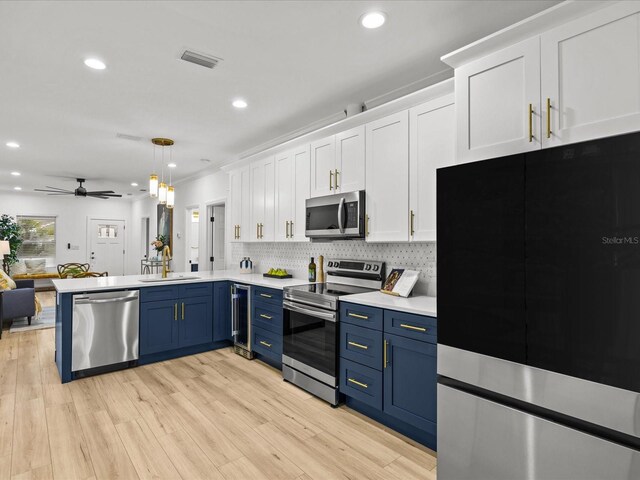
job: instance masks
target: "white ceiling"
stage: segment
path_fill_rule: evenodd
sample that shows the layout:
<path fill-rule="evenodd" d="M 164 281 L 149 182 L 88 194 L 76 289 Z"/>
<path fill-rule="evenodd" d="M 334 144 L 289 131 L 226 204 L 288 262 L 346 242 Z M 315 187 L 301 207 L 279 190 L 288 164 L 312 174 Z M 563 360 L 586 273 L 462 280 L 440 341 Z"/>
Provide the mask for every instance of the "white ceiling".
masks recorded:
<path fill-rule="evenodd" d="M 176 178 L 187 178 L 208 167 L 200 159 L 211 159 L 210 167 L 227 162 L 243 151 L 345 109 L 346 104 L 368 100 L 444 70 L 440 56 L 549 7 L 558 1 L 251 1 L 181 2 L 61 1 L 56 2 L 0 1 L 0 189 L 8 190 L 19 184 L 25 191 L 46 185 L 74 188 L 76 175 L 86 177 L 88 189 L 108 187 L 124 193 L 137 191 L 128 184 L 136 180 L 143 188 L 153 163 L 151 136 L 167 136 L 175 140 L 174 155 Z M 224 59 L 213 71 L 178 60 L 185 47 Z M 387 12 L 389 21 L 379 30 L 366 30 L 358 25 L 359 16 L 373 8 Z M 93 71 L 82 64 L 90 55 L 101 59 L 108 65 L 105 71 Z M 236 96 L 246 98 L 250 106 L 244 110 L 233 109 L 231 102 Z M 116 138 L 116 132 L 143 137 L 140 142 Z M 6 147 L 4 143 L 14 140 L 22 145 L 17 151 Z M 13 169 L 23 172 L 19 178 L 8 175 Z M 71 176 L 67 179 L 47 175 Z"/>

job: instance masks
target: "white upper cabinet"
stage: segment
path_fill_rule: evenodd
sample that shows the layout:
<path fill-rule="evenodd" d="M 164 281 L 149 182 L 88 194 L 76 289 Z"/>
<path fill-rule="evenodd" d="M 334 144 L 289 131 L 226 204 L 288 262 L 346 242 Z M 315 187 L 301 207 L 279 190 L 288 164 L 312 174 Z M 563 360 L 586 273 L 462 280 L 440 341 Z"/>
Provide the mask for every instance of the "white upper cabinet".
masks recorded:
<path fill-rule="evenodd" d="M 306 200 L 309 196 L 310 166 L 309 145 L 304 145 L 295 149 L 275 155 L 275 224 L 274 241 L 309 241 L 305 236 Z"/>
<path fill-rule="evenodd" d="M 457 113 L 457 154 L 458 162 L 468 162 L 533 150 L 540 148 L 540 58 L 539 37 L 535 37 L 464 65 L 455 71 L 455 101 L 458 106 Z"/>
<path fill-rule="evenodd" d="M 293 208 L 295 196 L 294 187 L 294 181 L 295 175 L 292 152 L 288 151 L 275 156 L 275 225 L 274 229 L 275 241 L 285 241 L 289 239 L 290 235 L 290 223 L 293 217 Z"/>
<path fill-rule="evenodd" d="M 293 166 L 295 171 L 294 180 L 294 192 L 290 230 L 290 240 L 299 241 L 310 241 L 305 235 L 306 211 L 306 200 L 310 195 L 310 149 L 308 144 L 295 149 L 292 154 Z"/>
<path fill-rule="evenodd" d="M 455 119 L 454 94 L 449 94 L 416 107 L 409 110 L 409 171 L 410 213 L 410 241 L 436 241 L 436 169 L 456 164 L 455 147 Z"/>
<path fill-rule="evenodd" d="M 340 133 L 335 136 L 336 160 L 336 164 L 334 170 L 334 184 L 333 193 L 363 190 L 365 187 L 365 126 L 363 125 Z"/>
<path fill-rule="evenodd" d="M 376 242 L 386 242 L 409 241 L 409 131 L 408 120 L 409 114 L 406 110 L 372 122 L 366 125 L 366 181 L 367 241 Z"/>
<path fill-rule="evenodd" d="M 250 182 L 250 171 L 249 166 L 230 172 L 229 178 L 230 192 L 230 202 L 231 206 L 230 211 L 231 216 L 230 220 L 231 230 L 231 241 L 236 242 L 249 240 L 251 219 L 250 216 L 251 207 Z"/>
<path fill-rule="evenodd" d="M 310 144 L 311 163 L 311 187 L 310 196 L 315 197 L 332 194 L 333 190 L 336 160 L 335 136 L 333 135 Z"/>
<path fill-rule="evenodd" d="M 621 2 L 561 26 L 541 35 L 542 101 L 544 113 L 543 146 L 552 146 L 640 130 L 640 17 L 638 13 L 640 6 L 639 2 Z M 547 117 L 547 104 L 551 107 Z"/>
<path fill-rule="evenodd" d="M 274 210 L 275 178 L 274 157 L 266 157 L 266 158 L 253 162 L 250 167 L 251 173 L 251 218 L 249 235 L 242 238 L 243 241 L 274 241 Z"/>

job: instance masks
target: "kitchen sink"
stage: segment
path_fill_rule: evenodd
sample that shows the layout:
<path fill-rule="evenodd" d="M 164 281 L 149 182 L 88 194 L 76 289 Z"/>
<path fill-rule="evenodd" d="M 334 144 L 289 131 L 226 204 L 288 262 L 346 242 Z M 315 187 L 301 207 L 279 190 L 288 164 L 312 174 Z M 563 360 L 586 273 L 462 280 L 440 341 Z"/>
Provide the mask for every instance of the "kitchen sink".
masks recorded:
<path fill-rule="evenodd" d="M 141 279 L 138 281 L 145 283 L 155 283 L 168 282 L 188 280 L 195 280 L 201 278 L 197 276 L 171 276 L 166 278 L 155 278 Z"/>

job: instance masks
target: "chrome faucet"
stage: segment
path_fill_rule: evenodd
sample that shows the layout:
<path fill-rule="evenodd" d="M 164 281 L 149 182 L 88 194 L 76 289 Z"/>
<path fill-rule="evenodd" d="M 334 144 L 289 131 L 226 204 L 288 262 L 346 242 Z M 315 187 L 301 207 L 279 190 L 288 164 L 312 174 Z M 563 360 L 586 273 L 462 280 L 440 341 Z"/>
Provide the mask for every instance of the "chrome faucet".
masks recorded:
<path fill-rule="evenodd" d="M 162 251 L 162 278 L 167 278 L 167 274 L 171 272 L 170 271 L 168 267 L 168 260 L 172 260 L 170 247 L 167 245 L 165 245 Z"/>

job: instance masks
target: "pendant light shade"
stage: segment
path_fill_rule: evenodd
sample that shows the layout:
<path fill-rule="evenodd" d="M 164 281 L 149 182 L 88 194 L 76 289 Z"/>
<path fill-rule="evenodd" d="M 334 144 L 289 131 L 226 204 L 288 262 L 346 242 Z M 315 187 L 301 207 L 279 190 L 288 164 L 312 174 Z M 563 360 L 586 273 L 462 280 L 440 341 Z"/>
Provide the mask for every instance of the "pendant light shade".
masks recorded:
<path fill-rule="evenodd" d="M 162 181 L 159 185 L 158 190 L 158 199 L 160 204 L 166 204 L 167 200 L 167 184 L 163 182 Z"/>
<path fill-rule="evenodd" d="M 149 191 L 150 197 L 155 198 L 158 196 L 158 176 L 154 173 L 153 172 L 150 176 L 149 181 Z"/>
<path fill-rule="evenodd" d="M 169 186 L 167 190 L 167 200 L 166 202 L 167 208 L 171 209 L 174 207 L 175 203 L 175 193 L 174 188 L 173 186 Z"/>

